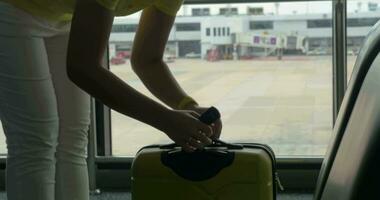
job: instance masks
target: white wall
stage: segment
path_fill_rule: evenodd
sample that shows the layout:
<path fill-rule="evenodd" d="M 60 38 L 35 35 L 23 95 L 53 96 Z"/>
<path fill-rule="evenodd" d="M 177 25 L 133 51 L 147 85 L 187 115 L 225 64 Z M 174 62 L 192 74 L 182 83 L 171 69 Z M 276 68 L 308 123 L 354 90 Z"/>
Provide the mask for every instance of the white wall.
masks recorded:
<path fill-rule="evenodd" d="M 227 28 L 231 29 L 230 30 L 230 34 L 237 32 L 243 32 L 244 22 L 244 21 L 239 18 L 233 17 L 218 16 L 214 18 L 209 17 L 202 20 L 201 31 L 201 42 L 204 43 L 209 43 L 217 45 L 230 44 L 231 44 L 231 36 L 227 34 Z M 219 36 L 214 36 L 214 28 L 216 28 L 218 34 L 218 28 L 222 28 L 221 29 L 225 28 L 225 33 L 224 37 L 222 34 Z M 210 36 L 206 36 L 206 29 L 210 27 Z"/>
<path fill-rule="evenodd" d="M 182 40 L 201 40 L 201 36 L 200 31 L 189 31 L 183 32 L 185 31 L 179 31 L 181 32 L 177 32 L 173 34 L 173 37 L 169 37 L 171 38 L 168 40 L 176 40 L 176 41 L 180 40 L 184 41 Z"/>
<path fill-rule="evenodd" d="M 200 17 L 182 16 L 177 17 L 175 21 L 177 23 L 201 23 L 201 31 L 175 32 L 175 28 L 172 29 L 169 37 L 169 41 L 192 40 L 200 40 L 202 45 L 202 54 L 213 45 L 231 44 L 231 36 L 213 36 L 213 28 L 224 27 L 230 27 L 230 33 L 237 33 L 254 32 L 249 29 L 249 22 L 253 20 L 259 21 L 262 20 L 274 20 L 274 29 L 267 32 L 282 34 L 281 33 L 291 34 L 297 31 L 299 36 L 318 37 L 332 37 L 332 28 L 317 28 L 307 29 L 307 19 L 331 19 L 331 13 L 329 14 L 320 14 L 298 15 L 286 15 L 276 16 L 272 15 L 256 16 L 247 15 L 229 16 L 204 16 Z M 133 33 L 112 33 L 110 37 L 110 41 L 113 42 L 133 41 L 135 34 Z M 349 37 L 352 36 L 360 36 L 364 37 L 369 31 L 370 27 L 349 27 L 347 32 Z M 366 13 L 349 13 L 348 18 L 355 18 L 380 17 L 380 12 L 370 12 Z M 138 24 L 138 19 L 115 18 L 114 24 Z M 210 36 L 206 36 L 206 28 L 210 28 Z"/>
<path fill-rule="evenodd" d="M 308 34 L 307 27 L 307 22 L 304 20 L 283 20 L 281 21 L 275 21 L 274 24 L 274 30 L 288 35 L 293 35 L 296 33 L 299 35 L 304 35 Z"/>

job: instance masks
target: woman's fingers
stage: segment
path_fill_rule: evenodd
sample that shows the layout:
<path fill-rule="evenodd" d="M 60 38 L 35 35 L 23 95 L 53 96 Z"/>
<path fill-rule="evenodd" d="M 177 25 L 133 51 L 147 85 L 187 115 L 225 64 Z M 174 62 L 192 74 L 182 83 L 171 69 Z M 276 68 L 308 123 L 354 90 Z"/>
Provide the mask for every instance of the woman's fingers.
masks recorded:
<path fill-rule="evenodd" d="M 170 133 L 171 139 L 181 146 L 185 152 L 192 152 L 197 149 L 201 149 L 208 145 L 212 144 L 212 140 L 211 137 L 213 133 L 212 127 L 198 120 L 199 114 L 193 111 L 183 110 L 185 111 L 174 111 L 179 114 L 175 120 L 179 120 L 181 123 L 175 128 Z"/>
<path fill-rule="evenodd" d="M 213 135 L 213 131 L 212 127 L 205 124 L 202 124 L 200 128 L 199 128 L 207 137 L 211 137 Z"/>
<path fill-rule="evenodd" d="M 207 136 L 206 135 L 202 130 L 198 130 L 195 134 L 194 132 L 193 135 L 186 139 L 185 140 L 183 145 L 180 146 L 182 146 L 184 151 L 187 152 L 192 152 L 196 150 L 197 149 L 202 149 L 206 146 L 212 144 L 212 140 Z"/>
<path fill-rule="evenodd" d="M 198 131 L 193 137 L 204 145 L 210 145 L 212 142 L 212 140 L 207 136 L 206 135 L 202 130 L 198 130 Z"/>
<path fill-rule="evenodd" d="M 190 137 L 188 141 L 188 144 L 191 146 L 196 148 L 197 149 L 201 149 L 203 148 L 205 144 L 203 143 L 202 142 L 202 141 L 196 138 L 192 137 Z"/>
<path fill-rule="evenodd" d="M 214 123 L 211 126 L 213 130 L 213 134 L 211 138 L 215 139 L 219 139 L 220 135 L 221 135 L 222 127 L 222 122 L 220 119 L 218 120 Z"/>
<path fill-rule="evenodd" d="M 189 152 L 193 152 L 197 149 L 196 148 L 192 146 L 188 143 L 187 142 L 182 145 L 182 149 L 186 152 L 191 153 Z"/>

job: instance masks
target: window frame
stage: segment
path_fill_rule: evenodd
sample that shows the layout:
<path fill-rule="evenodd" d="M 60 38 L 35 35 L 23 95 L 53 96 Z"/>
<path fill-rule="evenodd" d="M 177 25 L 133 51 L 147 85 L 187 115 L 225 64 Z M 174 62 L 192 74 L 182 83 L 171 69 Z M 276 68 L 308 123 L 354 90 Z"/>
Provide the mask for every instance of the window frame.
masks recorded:
<path fill-rule="evenodd" d="M 211 28 L 207 27 L 209 28 L 206 28 L 206 36 L 211 36 Z"/>
<path fill-rule="evenodd" d="M 347 18 L 347 27 L 350 28 L 358 28 L 363 27 L 374 26 L 380 19 L 380 18 L 370 17 L 367 17 L 363 18 Z"/>
<path fill-rule="evenodd" d="M 90 188 L 93 194 L 97 192 L 97 188 L 114 189 L 120 188 L 124 190 L 130 186 L 130 177 L 131 173 L 130 168 L 134 157 L 118 157 L 112 156 L 112 146 L 111 113 L 110 109 L 99 102 L 93 102 L 96 111 L 91 114 L 95 121 L 90 128 L 93 138 L 89 140 L 89 155 L 88 162 L 90 181 Z M 341 101 L 342 101 L 346 87 L 346 70 L 347 66 L 346 49 L 346 0 L 291 0 L 286 2 L 305 2 L 328 1 L 332 3 L 333 7 L 333 62 L 333 92 L 333 123 L 335 121 Z M 291 158 L 277 158 L 278 169 L 283 185 L 288 189 L 314 189 L 322 162 L 324 158 L 318 157 L 303 157 Z M 213 4 L 236 3 L 265 3 L 284 2 L 283 0 L 186 0 L 184 4 Z M 0 156 L 0 187 L 5 189 L 5 165 L 6 161 L 5 156 Z M 104 66 L 109 69 L 108 56 L 108 50 L 104 60 Z M 215 37 L 216 28 L 212 26 Z M 210 26 L 210 36 L 212 30 Z"/>
<path fill-rule="evenodd" d="M 269 20 L 258 20 L 256 21 L 253 20 L 249 21 L 249 29 L 252 30 L 270 30 L 274 29 L 274 22 Z"/>
<path fill-rule="evenodd" d="M 312 28 L 316 29 L 325 28 L 330 28 L 332 27 L 332 23 L 333 23 L 331 19 L 314 19 L 312 20 L 307 20 L 307 28 L 310 29 L 314 29 Z M 326 22 L 328 23 L 325 23 Z"/>
<path fill-rule="evenodd" d="M 225 7 L 223 8 L 219 8 L 219 15 L 228 15 L 226 16 L 233 15 L 237 15 L 239 10 L 237 9 L 239 8 L 233 7 L 228 8 L 230 7 Z"/>
<path fill-rule="evenodd" d="M 117 24 L 113 26 L 111 32 L 112 34 L 119 33 L 133 33 L 137 31 L 138 25 L 139 24 Z"/>
<path fill-rule="evenodd" d="M 201 31 L 201 24 L 199 23 L 175 23 L 175 28 L 177 32 L 188 32 L 197 31 Z"/>
<path fill-rule="evenodd" d="M 192 8 L 191 13 L 192 11 L 192 16 L 206 16 L 210 15 L 210 9 L 208 8 Z M 193 12 L 196 11 L 198 12 Z"/>

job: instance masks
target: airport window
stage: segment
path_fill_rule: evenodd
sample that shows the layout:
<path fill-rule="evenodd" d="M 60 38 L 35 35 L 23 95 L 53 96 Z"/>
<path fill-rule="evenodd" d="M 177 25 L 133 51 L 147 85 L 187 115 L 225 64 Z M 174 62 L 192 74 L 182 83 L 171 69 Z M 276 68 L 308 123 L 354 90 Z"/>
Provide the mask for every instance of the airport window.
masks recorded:
<path fill-rule="evenodd" d="M 0 120 L 0 155 L 6 155 L 7 150 L 6 146 L 6 142 L 4 141 L 6 141 L 4 133 L 3 128 L 1 121 L 1 118 Z"/>
<path fill-rule="evenodd" d="M 176 31 L 200 31 L 201 24 L 199 23 L 177 23 L 176 26 Z"/>
<path fill-rule="evenodd" d="M 192 11 L 192 15 L 195 16 L 206 16 L 210 15 L 210 9 L 208 8 L 193 8 Z"/>
<path fill-rule="evenodd" d="M 307 39 L 308 43 L 308 48 L 311 52 L 315 51 L 315 54 L 320 55 L 326 55 L 331 54 L 332 48 L 332 38 L 314 37 L 313 38 L 309 38 Z"/>
<path fill-rule="evenodd" d="M 193 9 L 192 10 L 192 15 L 195 16 L 202 16 L 203 15 L 202 12 L 203 14 L 202 10 L 203 9 L 198 8 L 195 8 Z"/>
<path fill-rule="evenodd" d="M 203 11 L 203 15 L 206 16 L 210 15 L 210 9 L 208 8 L 204 8 Z"/>
<path fill-rule="evenodd" d="M 368 10 L 372 12 L 375 12 L 380 10 L 379 4 L 374 2 L 368 2 Z"/>
<path fill-rule="evenodd" d="M 273 21 L 250 21 L 250 24 L 249 25 L 251 30 L 255 30 L 268 29 L 273 29 Z"/>
<path fill-rule="evenodd" d="M 307 23 L 307 27 L 310 28 L 330 28 L 332 26 L 332 22 L 331 19 L 321 19 L 319 20 L 308 20 Z"/>
<path fill-rule="evenodd" d="M 113 25 L 112 30 L 112 31 L 110 32 L 117 33 L 130 32 L 128 33 L 136 32 L 138 25 L 136 24 L 115 24 L 117 25 Z"/>
<path fill-rule="evenodd" d="M 169 36 L 163 59 L 184 90 L 204 106 L 215 105 L 222 113 L 224 126 L 221 139 L 230 142 L 258 142 L 270 145 L 274 150 L 278 158 L 298 158 L 323 157 L 332 132 L 332 81 L 333 77 L 332 70 L 332 20 L 325 17 L 332 16 L 331 1 L 293 1 L 281 3 L 277 12 L 275 4 L 264 1 L 257 3 L 234 4 L 233 0 L 227 6 L 226 1 L 215 0 L 216 4 L 186 5 L 189 10 L 181 9 L 172 30 L 175 34 Z M 111 141 L 98 141 L 98 150 L 108 145 L 112 150 L 111 156 L 133 157 L 142 146 L 153 144 L 162 144 L 172 142 L 163 133 L 117 112 L 110 110 L 110 117 L 100 115 L 98 120 L 109 124 L 109 130 L 103 131 Z M 134 35 L 121 33 L 133 33 L 137 31 L 139 12 L 125 20 L 121 16 L 111 29 L 109 52 L 109 69 L 127 83 L 149 97 L 159 102 L 144 86 L 131 68 L 130 58 Z M 347 21 L 347 82 L 350 77 L 364 39 L 374 23 L 380 19 L 378 3 L 369 3 L 365 0 L 349 0 L 348 4 Z M 248 15 L 265 15 L 272 23 L 257 26 L 249 24 L 249 30 L 259 30 L 260 36 L 246 30 L 248 25 L 233 24 L 233 31 L 227 26 L 226 35 L 231 37 L 231 43 L 222 44 L 225 38 L 218 38 L 217 28 L 211 25 L 222 24 L 216 15 L 238 15 L 237 7 L 243 11 L 247 11 L 247 16 L 229 16 L 233 20 L 246 20 L 242 24 L 255 18 Z M 5 140 L 0 120 L 0 154 L 5 156 L 7 151 Z M 291 29 L 281 20 L 290 15 L 301 22 L 300 24 L 292 24 Z M 290 10 L 286 9 L 287 6 L 293 8 L 293 4 L 295 9 L 299 6 L 308 9 Z M 206 28 L 206 36 L 201 32 L 201 26 L 211 26 Z M 322 32 L 315 33 L 312 28 L 325 28 Z M 358 8 L 359 2 L 363 3 L 362 9 Z M 193 16 L 204 16 L 201 20 Z M 191 9 L 191 17 L 186 14 Z M 221 5 L 224 9 L 214 8 Z M 260 31 L 266 29 L 274 30 L 270 31 Z M 282 46 L 274 47 L 282 42 Z M 299 31 L 295 37 L 294 31 Z"/>
<path fill-rule="evenodd" d="M 236 8 L 220 8 L 220 15 L 237 15 L 238 13 L 238 9 Z"/>
<path fill-rule="evenodd" d="M 263 15 L 264 13 L 264 9 L 261 7 L 256 7 L 258 8 L 253 7 L 252 9 L 252 7 L 248 7 L 247 10 L 247 14 L 250 15 Z"/>
<path fill-rule="evenodd" d="M 268 144 L 272 147 L 278 157 L 298 157 L 323 156 L 329 141 L 332 129 L 332 24 L 330 19 L 329 25 L 323 33 L 308 32 L 305 25 L 309 20 L 324 20 L 322 13 L 331 15 L 332 10 L 329 2 L 321 1 L 308 2 L 309 7 L 319 7 L 320 19 L 316 18 L 314 13 L 290 13 L 299 23 L 291 23 L 291 29 L 288 25 L 289 21 L 283 19 L 288 15 L 285 11 L 286 5 L 280 4 L 280 13 L 267 15 L 266 21 L 257 21 L 249 15 L 230 16 L 226 18 L 215 15 L 201 17 L 185 16 L 181 10 L 176 20 L 176 26 L 168 40 L 163 59 L 184 90 L 202 105 L 214 105 L 221 111 L 223 120 L 223 130 L 221 139 L 230 142 L 258 142 Z M 114 156 L 134 156 L 137 150 L 146 145 L 172 142 L 163 133 L 133 119 L 112 111 L 111 117 L 112 137 L 112 151 Z M 118 37 L 111 34 L 112 43 L 118 45 L 110 55 L 110 70 L 139 91 L 155 100 L 160 101 L 150 93 L 131 68 L 128 58 L 129 51 L 118 50 L 118 46 L 127 46 L 132 44 L 133 36 Z M 205 34 L 201 31 L 189 34 L 182 31 L 196 28 L 178 28 L 182 24 L 196 24 L 197 29 L 206 25 Z M 240 5 L 239 9 L 248 10 L 243 6 L 258 7 L 263 5 L 275 8 L 273 3 L 249 3 Z M 253 30 L 272 30 L 265 33 L 246 30 L 247 26 Z M 298 2 L 292 2 L 287 6 L 301 4 Z M 229 36 L 232 40 L 223 40 Z M 229 25 L 233 23 L 233 31 Z M 191 10 L 191 3 L 187 8 Z M 237 3 L 230 6 L 237 7 Z M 125 23 L 132 23 L 125 19 Z"/>
<path fill-rule="evenodd" d="M 370 27 L 376 24 L 380 19 L 380 18 L 348 18 L 347 21 L 347 26 L 350 27 Z"/>
<path fill-rule="evenodd" d="M 362 0 L 357 0 L 347 5 L 347 10 L 355 10 L 355 12 L 347 12 L 347 45 L 346 49 L 347 57 L 347 83 L 350 81 L 351 75 L 357 58 L 366 36 L 370 31 L 372 26 L 376 24 L 380 19 L 380 15 L 378 11 L 377 4 L 368 3 L 368 11 L 358 5 L 365 5 L 365 2 Z M 370 11 L 373 17 L 367 17 Z M 360 27 L 360 31 L 359 29 L 355 27 Z"/>

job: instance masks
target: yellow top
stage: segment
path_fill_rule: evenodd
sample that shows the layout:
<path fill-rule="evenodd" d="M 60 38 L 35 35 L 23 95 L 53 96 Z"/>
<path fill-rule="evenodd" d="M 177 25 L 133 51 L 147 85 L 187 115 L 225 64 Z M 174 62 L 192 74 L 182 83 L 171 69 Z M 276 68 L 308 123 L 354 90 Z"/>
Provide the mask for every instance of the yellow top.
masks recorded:
<path fill-rule="evenodd" d="M 0 0 L 11 4 L 35 16 L 39 16 L 51 21 L 67 21 L 71 20 L 76 0 Z M 154 6 L 169 15 L 175 16 L 178 10 L 182 4 L 184 0 L 96 0 L 99 4 L 106 8 L 110 10 L 117 16 L 123 16 L 131 14 L 143 9 L 149 6 Z"/>

